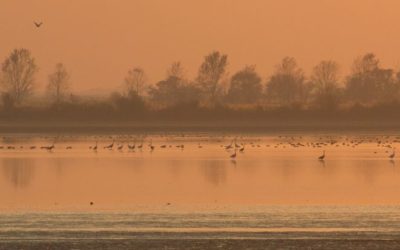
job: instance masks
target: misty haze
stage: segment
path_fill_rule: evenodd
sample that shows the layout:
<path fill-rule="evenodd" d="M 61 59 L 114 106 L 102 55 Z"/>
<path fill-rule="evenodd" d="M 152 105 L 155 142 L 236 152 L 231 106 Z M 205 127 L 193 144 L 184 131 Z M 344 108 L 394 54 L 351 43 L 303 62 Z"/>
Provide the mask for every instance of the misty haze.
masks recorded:
<path fill-rule="evenodd" d="M 96 0 L 39 0 L 27 1 L 3 0 L 0 7 L 0 249 L 396 249 L 400 248 L 400 172 L 396 149 L 400 146 L 400 61 L 399 1 L 360 0 L 344 1 L 322 0 L 249 0 L 213 0 L 195 1 L 173 0 Z"/>

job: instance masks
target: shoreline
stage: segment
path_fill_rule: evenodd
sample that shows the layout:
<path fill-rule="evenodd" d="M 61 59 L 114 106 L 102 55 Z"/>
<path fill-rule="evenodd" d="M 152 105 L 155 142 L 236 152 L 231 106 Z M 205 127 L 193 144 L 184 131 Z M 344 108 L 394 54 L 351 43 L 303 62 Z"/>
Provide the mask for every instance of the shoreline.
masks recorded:
<path fill-rule="evenodd" d="M 176 132 L 221 133 L 240 133 L 238 134 L 259 133 L 271 134 L 278 133 L 333 133 L 337 132 L 366 133 L 378 133 L 383 131 L 386 133 L 390 132 L 397 133 L 400 129 L 400 122 L 378 122 L 364 121 L 344 122 L 338 121 L 334 122 L 330 121 L 320 122 L 295 122 L 291 121 L 269 122 L 264 121 L 260 122 L 252 122 L 242 121 L 238 122 L 224 121 L 214 121 L 186 122 L 176 121 L 150 122 L 120 122 L 76 121 L 33 122 L 15 121 L 13 122 L 0 122 L 0 133 L 14 133 L 18 134 L 29 133 L 86 133 L 90 134 L 103 133 L 114 133 L 118 134 L 131 133 L 155 133 Z"/>

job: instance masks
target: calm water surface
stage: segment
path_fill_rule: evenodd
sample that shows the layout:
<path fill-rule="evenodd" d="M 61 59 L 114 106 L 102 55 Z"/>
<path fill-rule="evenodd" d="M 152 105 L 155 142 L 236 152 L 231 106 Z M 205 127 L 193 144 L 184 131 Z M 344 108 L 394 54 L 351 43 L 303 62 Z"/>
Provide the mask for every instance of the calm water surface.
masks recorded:
<path fill-rule="evenodd" d="M 375 248 L 379 246 L 396 249 L 400 245 L 400 165 L 390 158 L 400 140 L 396 135 L 292 135 L 288 136 L 244 135 L 225 136 L 210 134 L 168 135 L 47 136 L 39 135 L 2 135 L 0 157 L 0 249 L 63 248 L 143 248 L 198 249 L 211 248 L 234 249 L 296 248 L 300 246 L 315 248 Z M 230 158 L 235 149 L 224 149 L 234 139 L 238 145 L 235 159 Z M 39 147 L 51 145 L 54 141 L 55 148 L 50 151 Z M 324 149 L 327 155 L 324 161 L 317 160 Z M 103 149 L 115 140 L 113 150 Z M 128 149 L 128 144 L 136 146 L 134 150 Z M 97 143 L 98 151 L 91 149 Z M 137 148 L 142 143 L 143 149 Z"/>

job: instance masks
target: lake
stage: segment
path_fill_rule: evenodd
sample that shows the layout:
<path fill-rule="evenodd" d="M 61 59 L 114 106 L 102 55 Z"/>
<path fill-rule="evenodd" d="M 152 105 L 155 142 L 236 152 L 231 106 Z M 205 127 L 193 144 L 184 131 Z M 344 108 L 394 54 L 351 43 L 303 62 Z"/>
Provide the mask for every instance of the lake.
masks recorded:
<path fill-rule="evenodd" d="M 345 248 L 400 248 L 400 165 L 397 166 L 396 157 L 390 158 L 400 141 L 400 135 L 372 133 L 365 134 L 347 133 L 304 134 L 292 133 L 285 135 L 263 134 L 182 133 L 170 133 L 138 134 L 58 135 L 42 134 L 2 134 L 0 145 L 0 249 L 42 249 L 47 247 L 61 249 L 81 248 L 158 249 L 202 249 L 207 248 L 238 249 L 293 248 L 304 247 L 330 249 Z M 322 161 L 317 158 L 324 152 L 326 158 Z M 104 148 L 114 143 L 112 149 Z"/>

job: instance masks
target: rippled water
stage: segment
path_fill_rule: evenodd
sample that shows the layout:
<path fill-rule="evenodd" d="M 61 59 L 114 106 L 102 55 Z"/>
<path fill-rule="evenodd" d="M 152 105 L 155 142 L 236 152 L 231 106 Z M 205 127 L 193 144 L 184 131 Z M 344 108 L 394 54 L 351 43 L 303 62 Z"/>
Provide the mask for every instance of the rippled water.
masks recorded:
<path fill-rule="evenodd" d="M 232 249 L 297 248 L 301 246 L 328 249 L 365 247 L 373 249 L 379 247 L 398 249 L 400 236 L 400 172 L 395 160 L 389 159 L 400 139 L 395 135 L 291 135 L 287 137 L 259 135 L 239 136 L 226 136 L 206 134 L 185 135 L 65 136 L 6 135 L 2 138 L 0 154 L 0 248 L 10 249 L 55 247 L 69 249 L 74 247 L 83 248 L 151 248 L 194 249 L 215 248 Z M 232 160 L 233 149 L 225 150 L 234 137 L 238 145 L 236 158 Z M 115 145 L 124 145 L 122 149 L 103 149 L 115 139 Z M 327 152 L 325 161 L 317 160 L 323 149 Z M 52 151 L 39 148 L 54 143 L 55 147 Z M 128 150 L 127 144 L 136 145 L 135 150 Z M 98 151 L 90 149 L 98 142 Z M 143 140 L 143 149 L 136 148 Z"/>

